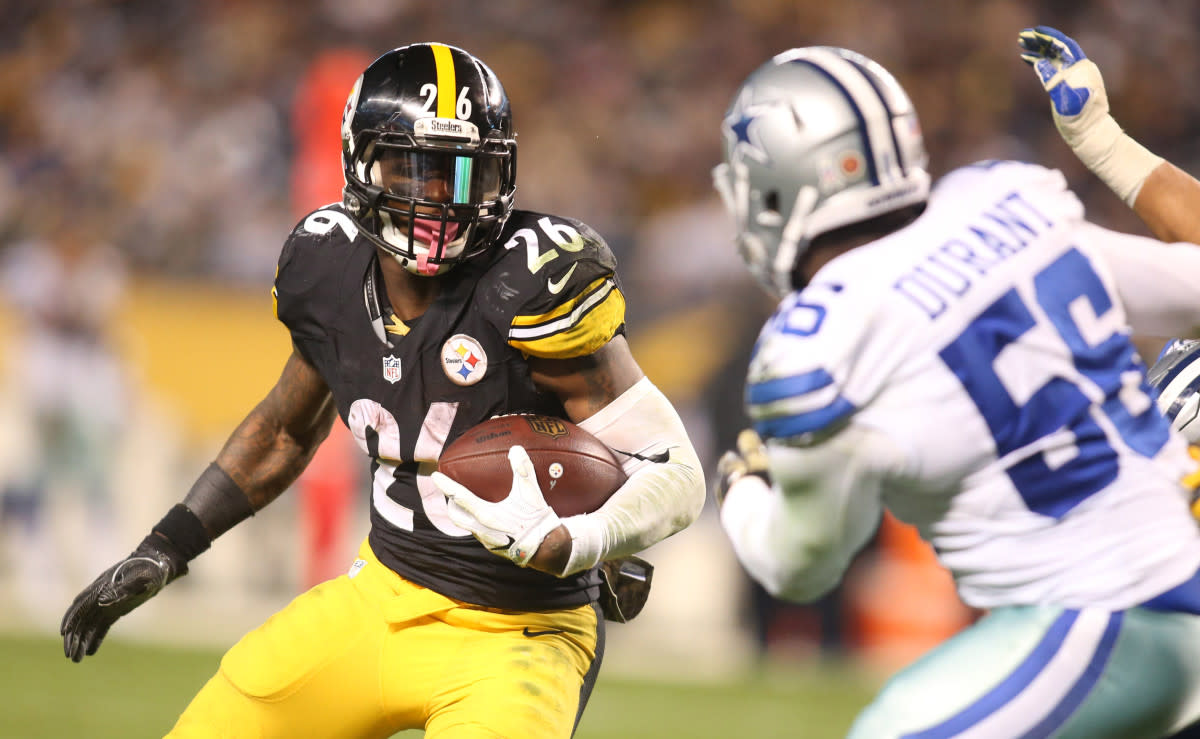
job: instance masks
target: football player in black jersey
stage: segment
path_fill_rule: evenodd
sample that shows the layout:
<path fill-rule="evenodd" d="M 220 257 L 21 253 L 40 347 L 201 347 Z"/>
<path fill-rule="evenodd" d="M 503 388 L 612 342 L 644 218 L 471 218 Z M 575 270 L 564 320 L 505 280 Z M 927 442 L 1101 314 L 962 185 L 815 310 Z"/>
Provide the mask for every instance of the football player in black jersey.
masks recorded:
<path fill-rule="evenodd" d="M 624 338 L 624 301 L 609 248 L 591 228 L 570 218 L 513 209 L 517 152 L 508 98 L 493 72 L 476 57 L 452 46 L 424 42 L 389 51 L 367 67 L 350 94 L 342 122 L 344 198 L 304 217 L 283 246 L 274 289 L 277 316 L 290 330 L 294 348 L 276 385 L 239 426 L 181 503 L 173 507 L 129 556 L 106 571 L 76 598 L 61 624 L 66 655 L 76 661 L 94 653 L 113 623 L 181 575 L 212 540 L 274 499 L 294 482 L 338 415 L 348 425 L 371 466 L 371 530 L 349 572 L 308 591 L 232 647 L 169 736 L 384 737 L 405 729 L 424 728 L 428 737 L 569 737 L 588 698 L 603 651 L 602 591 L 611 594 L 599 564 L 631 555 L 688 526 L 699 514 L 705 493 L 701 466 L 675 409 L 641 372 Z M 491 504 L 435 473 L 440 451 L 466 429 L 494 415 L 530 411 L 571 419 L 623 454 L 628 481 L 596 512 L 561 519 L 545 504 L 521 447 L 511 450 L 515 495 Z"/>

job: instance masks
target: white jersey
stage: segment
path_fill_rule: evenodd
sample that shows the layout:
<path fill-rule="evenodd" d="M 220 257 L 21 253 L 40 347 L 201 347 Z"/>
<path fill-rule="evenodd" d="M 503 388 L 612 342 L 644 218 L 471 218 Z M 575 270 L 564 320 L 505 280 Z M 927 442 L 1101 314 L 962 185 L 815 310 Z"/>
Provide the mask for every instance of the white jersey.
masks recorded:
<path fill-rule="evenodd" d="M 1200 324 L 1200 249 L 1107 231 L 1084 220 L 1083 208 L 1057 171 L 1015 162 L 985 162 L 957 170 L 938 182 L 925 212 L 911 226 L 840 256 L 821 269 L 806 289 L 789 295 L 762 331 L 748 373 L 747 402 L 756 429 L 769 443 L 777 488 L 736 500 L 732 492 L 721 517 L 744 564 L 782 596 L 810 598 L 831 586 L 877 525 L 881 505 L 918 529 L 956 579 L 961 599 L 975 607 L 1034 604 L 1121 609 L 1139 605 L 1190 578 L 1200 566 L 1200 535 L 1179 480 L 1191 467 L 1184 443 L 1156 410 L 1129 329 L 1152 335 L 1184 335 Z"/>

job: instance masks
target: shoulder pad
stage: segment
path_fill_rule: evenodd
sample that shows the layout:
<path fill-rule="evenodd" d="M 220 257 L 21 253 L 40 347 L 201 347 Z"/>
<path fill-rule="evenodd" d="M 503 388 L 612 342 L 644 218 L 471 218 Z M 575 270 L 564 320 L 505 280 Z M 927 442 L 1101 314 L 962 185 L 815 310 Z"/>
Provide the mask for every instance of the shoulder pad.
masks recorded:
<path fill-rule="evenodd" d="M 353 255 L 373 251 L 368 242 L 359 236 L 358 228 L 341 209 L 339 204 L 314 211 L 301 220 L 289 235 L 281 251 L 272 292 L 276 316 L 292 331 L 294 337 L 316 330 L 321 324 L 322 313 L 336 310 L 342 299 L 342 281 Z"/>
<path fill-rule="evenodd" d="M 946 212 L 965 214 L 994 203 L 1005 197 L 1016 197 L 1029 203 L 1036 203 L 1038 212 L 1053 221 L 1076 222 L 1084 218 L 1084 207 L 1074 192 L 1069 189 L 1064 175 L 1058 170 L 1024 162 L 1000 160 L 980 162 L 953 170 L 939 180 L 930 196 L 930 207 Z"/>
<path fill-rule="evenodd" d="M 502 252 L 481 279 L 477 294 L 488 308 L 489 318 L 511 346 L 529 355 L 551 358 L 570 358 L 591 354 L 608 342 L 624 324 L 625 301 L 615 274 L 615 257 L 603 239 L 587 225 L 572 219 L 517 210 L 510 219 L 500 239 Z"/>
<path fill-rule="evenodd" d="M 797 439 L 836 427 L 853 415 L 861 403 L 870 397 L 869 379 L 861 377 L 859 355 L 868 338 L 871 316 L 857 316 L 857 306 L 839 300 L 842 289 L 836 284 L 814 283 L 802 291 L 787 296 L 763 328 L 754 349 L 747 376 L 746 407 L 755 429 L 764 438 Z"/>

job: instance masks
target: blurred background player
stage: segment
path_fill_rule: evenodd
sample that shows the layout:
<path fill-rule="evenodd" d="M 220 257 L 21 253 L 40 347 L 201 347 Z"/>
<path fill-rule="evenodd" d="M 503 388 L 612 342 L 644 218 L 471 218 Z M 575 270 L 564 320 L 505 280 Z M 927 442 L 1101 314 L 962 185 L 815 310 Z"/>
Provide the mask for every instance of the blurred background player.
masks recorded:
<path fill-rule="evenodd" d="M 103 223 L 99 209 L 80 207 L 67 212 L 49 208 L 28 219 L 30 234 L 7 253 L 0 267 L 0 284 L 19 321 L 20 337 L 3 356 L 16 387 L 29 433 L 22 434 L 20 459 L 7 479 L 0 480 L 0 512 L 10 563 L 23 607 L 42 615 L 68 595 L 67 588 L 94 567 L 94 558 L 120 556 L 114 537 L 116 505 L 112 491 L 130 397 L 127 369 L 114 344 L 113 322 L 124 291 L 126 277 L 122 254 L 102 239 Z M 48 189 L 63 172 L 51 167 L 39 183 Z M 36 562 L 27 559 L 30 552 L 38 552 Z"/>
<path fill-rule="evenodd" d="M 578 220 L 513 209 L 517 152 L 509 101 L 495 74 L 477 58 L 456 47 L 427 42 L 398 48 L 372 62 L 353 86 L 341 124 L 344 200 L 307 214 L 284 244 L 275 284 L 278 317 L 290 330 L 294 348 L 276 385 L 230 437 L 215 461 L 133 552 L 82 591 L 63 618 L 64 651 L 75 662 L 95 652 L 112 624 L 182 574 L 211 541 L 273 500 L 295 481 L 339 414 L 371 464 L 371 531 L 349 572 L 309 590 L 235 645 L 177 722 L 172 737 L 215 733 L 382 737 L 414 727 L 434 736 L 568 737 L 588 700 L 604 650 L 600 562 L 640 551 L 692 523 L 704 502 L 703 472 L 680 419 L 665 396 L 642 374 L 624 339 L 624 302 L 611 253 L 600 236 Z M 560 519 L 541 499 L 522 448 L 512 448 L 512 484 L 524 492 L 492 505 L 437 477 L 435 464 L 444 445 L 491 415 L 536 411 L 571 419 L 625 455 L 629 481 L 597 512 Z"/>
<path fill-rule="evenodd" d="M 722 523 L 741 562 L 773 594 L 799 600 L 814 600 L 840 582 L 854 554 L 874 535 L 884 508 L 919 531 L 954 578 L 962 601 L 988 614 L 892 678 L 850 730 L 855 739 L 919 736 L 1131 737 L 1164 735 L 1200 718 L 1200 541 L 1182 479 L 1196 468 L 1185 443 L 1156 409 L 1140 358 L 1129 339 L 1130 326 L 1153 335 L 1194 335 L 1200 328 L 1200 248 L 1117 233 L 1091 224 L 1059 172 L 1015 161 L 984 161 L 952 171 L 931 188 L 920 127 L 910 99 L 890 73 L 866 57 L 838 47 L 807 47 L 781 53 L 755 71 L 736 92 L 723 123 L 725 161 L 714 170 L 714 181 L 738 227 L 738 248 L 750 271 L 783 301 L 762 330 L 750 363 L 745 397 L 753 425 L 721 460 L 717 491 Z"/>

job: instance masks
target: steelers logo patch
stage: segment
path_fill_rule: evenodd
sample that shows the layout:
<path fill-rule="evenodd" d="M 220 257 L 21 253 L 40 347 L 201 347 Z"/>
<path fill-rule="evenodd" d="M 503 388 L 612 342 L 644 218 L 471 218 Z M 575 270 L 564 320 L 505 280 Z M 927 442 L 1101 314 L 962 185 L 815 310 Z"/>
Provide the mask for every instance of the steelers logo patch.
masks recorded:
<path fill-rule="evenodd" d="M 480 343 L 473 338 L 464 334 L 458 334 L 451 337 L 442 347 L 442 365 L 446 376 L 457 385 L 468 386 L 476 383 L 486 374 L 487 364 L 487 357 Z"/>

